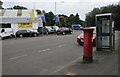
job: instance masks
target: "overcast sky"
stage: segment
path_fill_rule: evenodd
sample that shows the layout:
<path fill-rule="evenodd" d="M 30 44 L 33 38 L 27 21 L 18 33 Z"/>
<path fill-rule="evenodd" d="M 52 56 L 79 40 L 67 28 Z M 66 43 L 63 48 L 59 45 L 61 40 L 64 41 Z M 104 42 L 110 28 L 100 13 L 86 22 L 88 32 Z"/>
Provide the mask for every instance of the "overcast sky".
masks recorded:
<path fill-rule="evenodd" d="M 71 14 L 72 14 L 76 15 L 74 14 L 78 13 L 80 17 L 80 19 L 85 20 L 85 14 L 86 14 L 91 11 L 92 11 L 93 8 L 101 7 L 102 6 L 106 6 L 112 4 L 118 4 L 119 0 L 24 0 L 26 1 L 18 0 L 1 0 L 4 2 L 3 5 L 4 8 L 9 8 L 15 6 L 13 5 L 18 5 L 27 7 L 28 9 L 32 9 L 37 8 L 35 9 L 45 10 L 47 12 L 52 11 L 55 15 L 55 1 L 56 3 L 56 14 L 64 14 L 68 16 Z"/>

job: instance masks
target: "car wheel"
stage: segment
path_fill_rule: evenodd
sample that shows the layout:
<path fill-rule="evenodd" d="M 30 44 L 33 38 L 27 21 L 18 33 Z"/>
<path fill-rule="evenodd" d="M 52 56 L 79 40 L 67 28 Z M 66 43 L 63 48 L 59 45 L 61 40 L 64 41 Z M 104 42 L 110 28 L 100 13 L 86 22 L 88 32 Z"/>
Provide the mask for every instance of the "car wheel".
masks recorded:
<path fill-rule="evenodd" d="M 61 33 L 64 35 L 65 35 L 65 32 Z"/>
<path fill-rule="evenodd" d="M 10 37 L 11 38 L 14 36 L 11 34 Z"/>
<path fill-rule="evenodd" d="M 59 35 L 58 31 L 56 34 Z"/>
<path fill-rule="evenodd" d="M 47 30 L 46 34 L 48 35 L 49 34 Z"/>
<path fill-rule="evenodd" d="M 37 37 L 37 34 L 35 32 L 34 37 Z"/>
<path fill-rule="evenodd" d="M 23 35 L 22 34 L 19 35 L 22 39 Z"/>
<path fill-rule="evenodd" d="M 70 32 L 70 34 L 73 34 L 73 32 Z"/>

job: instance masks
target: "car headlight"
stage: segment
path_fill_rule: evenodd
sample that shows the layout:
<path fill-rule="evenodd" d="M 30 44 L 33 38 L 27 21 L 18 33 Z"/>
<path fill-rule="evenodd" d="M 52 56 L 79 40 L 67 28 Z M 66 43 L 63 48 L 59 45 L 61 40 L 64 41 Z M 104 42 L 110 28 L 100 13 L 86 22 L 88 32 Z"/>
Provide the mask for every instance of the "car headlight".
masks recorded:
<path fill-rule="evenodd" d="M 80 36 L 77 37 L 80 39 Z"/>
<path fill-rule="evenodd" d="M 95 38 L 96 37 L 92 37 L 93 41 Z"/>

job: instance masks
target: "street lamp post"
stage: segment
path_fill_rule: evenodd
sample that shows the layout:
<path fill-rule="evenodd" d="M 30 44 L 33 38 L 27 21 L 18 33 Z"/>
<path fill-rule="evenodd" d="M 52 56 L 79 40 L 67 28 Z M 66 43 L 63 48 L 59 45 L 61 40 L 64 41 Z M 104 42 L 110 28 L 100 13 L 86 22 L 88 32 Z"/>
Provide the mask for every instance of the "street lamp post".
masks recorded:
<path fill-rule="evenodd" d="M 55 3 L 55 16 L 56 14 L 56 1 Z"/>
<path fill-rule="evenodd" d="M 57 2 L 55 0 L 55 18 L 57 15 L 57 8 L 56 4 Z M 61 3 L 64 3 L 64 1 L 61 1 Z M 56 21 L 55 24 L 56 26 Z"/>

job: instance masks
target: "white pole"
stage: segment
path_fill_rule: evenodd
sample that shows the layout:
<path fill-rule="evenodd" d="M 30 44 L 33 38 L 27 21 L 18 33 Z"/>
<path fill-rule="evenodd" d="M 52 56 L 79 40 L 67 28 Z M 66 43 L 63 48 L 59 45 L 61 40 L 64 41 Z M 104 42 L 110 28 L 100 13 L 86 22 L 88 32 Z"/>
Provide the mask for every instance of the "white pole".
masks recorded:
<path fill-rule="evenodd" d="M 34 15 L 36 18 L 36 2 L 34 2 L 34 9 L 33 7 L 34 11 Z"/>
<path fill-rule="evenodd" d="M 55 3 L 55 16 L 56 14 L 56 1 Z"/>

